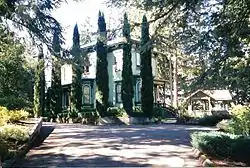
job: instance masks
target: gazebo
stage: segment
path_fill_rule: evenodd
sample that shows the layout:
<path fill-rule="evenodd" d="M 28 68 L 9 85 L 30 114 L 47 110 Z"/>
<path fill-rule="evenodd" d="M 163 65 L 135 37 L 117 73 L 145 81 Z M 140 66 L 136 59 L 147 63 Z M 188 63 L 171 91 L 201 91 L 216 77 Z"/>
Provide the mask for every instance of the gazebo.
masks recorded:
<path fill-rule="evenodd" d="M 213 115 L 213 114 L 225 112 L 228 113 L 232 100 L 232 96 L 229 90 L 198 90 L 194 92 L 189 96 L 185 99 L 185 103 L 186 102 L 188 106 L 187 108 L 189 115 L 195 116 L 197 117 L 207 115 Z"/>

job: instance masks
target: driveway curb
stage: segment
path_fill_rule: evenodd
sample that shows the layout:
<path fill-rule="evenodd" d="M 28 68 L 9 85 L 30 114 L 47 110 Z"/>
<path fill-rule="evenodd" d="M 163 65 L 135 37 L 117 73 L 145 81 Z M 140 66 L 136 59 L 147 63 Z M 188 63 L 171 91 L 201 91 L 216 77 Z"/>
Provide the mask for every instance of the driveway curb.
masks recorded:
<path fill-rule="evenodd" d="M 193 152 L 192 154 L 194 158 L 198 159 L 201 164 L 205 167 L 213 167 L 215 166 L 213 162 L 203 153 L 199 150 L 195 148 L 192 148 L 192 152 Z"/>
<path fill-rule="evenodd" d="M 7 160 L 4 162 L 3 161 L 2 167 L 11 167 L 15 164 L 17 160 L 25 155 L 30 149 L 32 144 L 36 138 L 40 133 L 40 131 L 42 127 L 42 118 L 37 118 L 39 119 L 35 121 L 35 123 L 34 127 L 30 130 L 29 134 L 30 136 L 28 142 L 21 146 L 17 151 L 16 156 L 15 154 L 14 158 Z M 0 163 L 0 168 L 1 168 L 1 164 Z"/>

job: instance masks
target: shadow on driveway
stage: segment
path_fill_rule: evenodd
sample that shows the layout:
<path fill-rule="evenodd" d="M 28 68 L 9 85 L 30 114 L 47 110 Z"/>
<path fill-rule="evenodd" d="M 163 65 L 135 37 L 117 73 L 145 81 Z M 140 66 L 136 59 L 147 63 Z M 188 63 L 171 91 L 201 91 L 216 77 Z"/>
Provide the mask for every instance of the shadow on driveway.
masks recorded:
<path fill-rule="evenodd" d="M 173 124 L 149 126 L 150 125 L 136 126 L 87 126 L 75 124 L 71 124 L 67 125 L 63 124 L 57 124 L 54 131 L 54 126 L 46 125 L 42 128 L 41 137 L 34 145 L 34 147 L 27 155 L 25 159 L 17 163 L 15 167 L 36 167 L 40 166 L 45 167 L 53 166 L 60 167 L 128 167 L 146 167 L 151 166 L 176 167 L 183 167 L 190 166 L 194 167 L 199 166 L 197 160 L 192 158 L 191 157 L 190 132 L 199 131 L 209 131 L 214 129 L 210 128 L 194 126 L 175 125 Z M 47 136 L 48 138 L 44 141 Z"/>

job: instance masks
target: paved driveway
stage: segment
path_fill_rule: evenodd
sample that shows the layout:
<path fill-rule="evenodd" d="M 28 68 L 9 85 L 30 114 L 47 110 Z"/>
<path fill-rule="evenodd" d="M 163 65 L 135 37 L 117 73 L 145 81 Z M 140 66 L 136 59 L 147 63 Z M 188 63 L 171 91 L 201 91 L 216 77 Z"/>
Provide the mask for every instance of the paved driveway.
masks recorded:
<path fill-rule="evenodd" d="M 42 132 L 45 137 L 48 133 L 52 132 L 46 140 L 39 146 L 33 148 L 27 155 L 25 159 L 19 162 L 16 166 L 35 167 L 39 166 L 50 167 L 48 166 L 57 167 L 74 167 L 78 166 L 83 167 L 122 167 L 148 166 L 153 167 L 185 167 L 189 166 L 194 167 L 198 166 L 198 160 L 191 158 L 191 147 L 189 141 L 189 136 L 191 132 L 198 130 L 212 130 L 204 127 L 176 125 L 172 124 L 149 126 L 150 125 L 140 126 L 97 126 L 67 125 L 59 124 L 57 125 L 44 125 Z"/>

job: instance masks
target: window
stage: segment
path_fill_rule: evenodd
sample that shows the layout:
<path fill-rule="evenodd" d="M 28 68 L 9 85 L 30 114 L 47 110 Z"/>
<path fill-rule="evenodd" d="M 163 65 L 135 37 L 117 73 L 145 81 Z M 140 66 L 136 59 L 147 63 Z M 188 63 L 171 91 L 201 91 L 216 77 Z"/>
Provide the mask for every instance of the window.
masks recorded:
<path fill-rule="evenodd" d="M 85 65 L 87 66 L 84 66 L 84 71 L 85 73 L 89 73 L 89 65 Z"/>
<path fill-rule="evenodd" d="M 66 79 L 66 68 L 64 67 L 62 67 L 63 71 L 63 77 L 62 81 L 64 82 Z"/>
<path fill-rule="evenodd" d="M 83 104 L 91 104 L 91 88 L 90 84 L 84 84 L 83 87 Z"/>
<path fill-rule="evenodd" d="M 119 84 L 116 84 L 116 89 L 115 87 L 116 95 L 116 101 L 117 103 L 121 103 L 122 102 L 122 98 L 121 91 L 122 90 L 121 87 L 121 83 L 117 83 Z"/>
<path fill-rule="evenodd" d="M 122 71 L 122 57 L 121 56 L 123 55 L 116 55 L 118 56 L 114 56 L 114 60 L 115 58 L 114 63 L 114 68 L 115 72 Z"/>
<path fill-rule="evenodd" d="M 140 53 L 135 53 L 136 57 L 136 66 L 140 67 L 141 63 Z"/>
<path fill-rule="evenodd" d="M 117 57 L 113 56 L 113 65 L 116 65 L 117 61 L 116 62 L 116 58 Z"/>
<path fill-rule="evenodd" d="M 62 104 L 63 108 L 65 108 L 69 106 L 69 96 L 68 92 L 63 92 Z"/>
<path fill-rule="evenodd" d="M 135 95 L 136 98 L 136 102 L 141 102 L 141 82 L 139 79 L 136 83 L 136 97 Z"/>

